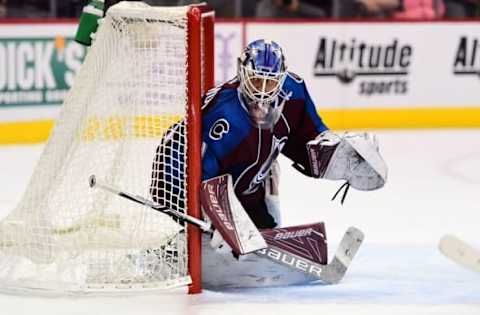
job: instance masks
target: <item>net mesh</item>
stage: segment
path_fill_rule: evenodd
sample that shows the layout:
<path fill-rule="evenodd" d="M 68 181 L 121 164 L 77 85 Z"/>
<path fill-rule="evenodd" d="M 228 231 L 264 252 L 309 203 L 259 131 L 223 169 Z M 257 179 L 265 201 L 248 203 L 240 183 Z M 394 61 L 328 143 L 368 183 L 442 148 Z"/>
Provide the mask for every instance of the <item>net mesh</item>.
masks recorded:
<path fill-rule="evenodd" d="M 101 190 L 89 188 L 88 179 L 91 173 L 104 182 L 130 193 L 150 197 L 152 169 L 156 169 L 154 156 L 161 139 L 168 128 L 186 116 L 187 7 L 156 8 L 137 3 L 121 3 L 111 8 L 99 28 L 96 38 L 72 89 L 64 102 L 64 106 L 20 204 L 0 224 L 0 288 L 4 290 L 21 290 L 30 289 L 69 292 L 112 291 L 145 288 L 161 288 L 188 283 L 186 232 L 182 225 L 165 215 Z M 174 154 L 177 178 L 163 177 L 164 185 L 175 185 L 176 190 L 156 200 L 161 203 L 168 197 L 168 203 L 185 212 L 186 198 L 184 154 Z M 184 153 L 187 145 L 185 128 L 177 128 L 172 141 L 176 141 L 175 149 Z"/>

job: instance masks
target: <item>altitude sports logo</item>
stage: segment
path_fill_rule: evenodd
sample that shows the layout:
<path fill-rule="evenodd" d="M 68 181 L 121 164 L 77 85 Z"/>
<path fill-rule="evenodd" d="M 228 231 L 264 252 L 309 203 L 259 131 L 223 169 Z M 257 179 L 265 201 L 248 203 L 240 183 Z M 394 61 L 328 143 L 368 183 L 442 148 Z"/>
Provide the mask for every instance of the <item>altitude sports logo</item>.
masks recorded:
<path fill-rule="evenodd" d="M 476 76 L 480 77 L 480 55 L 479 38 L 471 38 L 463 36 L 459 39 L 454 59 L 453 67 L 453 71 L 454 75 L 465 76 Z"/>
<path fill-rule="evenodd" d="M 314 64 L 314 76 L 321 78 L 336 78 L 343 84 L 347 85 L 358 79 L 359 83 L 358 94 L 367 96 L 377 94 L 406 94 L 408 90 L 408 76 L 413 57 L 413 49 L 411 45 L 399 42 L 399 39 L 394 39 L 387 43 L 373 43 L 353 38 L 347 41 L 343 41 L 332 38 L 321 37 L 319 41 L 318 47 Z"/>

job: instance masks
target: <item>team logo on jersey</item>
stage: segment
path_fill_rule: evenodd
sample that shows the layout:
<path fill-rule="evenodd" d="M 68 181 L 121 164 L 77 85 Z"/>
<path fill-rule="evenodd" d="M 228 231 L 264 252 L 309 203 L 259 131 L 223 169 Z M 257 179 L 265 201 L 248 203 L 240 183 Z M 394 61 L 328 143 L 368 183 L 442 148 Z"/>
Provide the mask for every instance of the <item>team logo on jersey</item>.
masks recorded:
<path fill-rule="evenodd" d="M 229 124 L 227 120 L 223 118 L 221 118 L 214 123 L 210 129 L 209 133 L 209 137 L 213 140 L 220 140 L 223 136 L 225 134 L 229 132 L 229 128 L 230 128 Z"/>
<path fill-rule="evenodd" d="M 279 139 L 273 136 L 272 142 L 272 146 L 270 154 L 262 165 L 259 170 L 250 183 L 248 188 L 242 193 L 245 195 L 251 194 L 257 191 L 260 186 L 264 184 L 265 180 L 267 177 L 273 163 L 279 155 L 286 143 L 288 139 L 287 137 L 283 137 Z"/>

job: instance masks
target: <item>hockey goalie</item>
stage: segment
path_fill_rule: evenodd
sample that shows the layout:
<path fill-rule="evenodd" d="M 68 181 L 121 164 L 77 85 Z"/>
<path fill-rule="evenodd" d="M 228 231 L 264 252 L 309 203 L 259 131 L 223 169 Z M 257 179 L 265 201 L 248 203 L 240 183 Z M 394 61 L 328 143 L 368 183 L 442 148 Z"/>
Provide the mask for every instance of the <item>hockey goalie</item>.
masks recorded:
<path fill-rule="evenodd" d="M 387 176 L 387 167 L 379 152 L 378 143 L 373 135 L 366 133 L 347 133 L 340 135 L 329 130 L 318 114 L 303 79 L 287 70 L 284 53 L 279 45 L 272 41 L 261 39 L 248 44 L 238 59 L 237 76 L 232 80 L 207 92 L 203 98 L 202 117 L 202 206 L 205 216 L 214 226 L 213 234 L 205 234 L 203 240 L 202 278 L 205 288 L 285 285 L 314 282 L 336 283 L 340 281 L 364 236 L 359 230 L 352 228 L 346 234 L 332 262 L 328 263 L 325 227 L 322 222 L 300 226 L 286 227 L 282 224 L 278 200 L 279 168 L 277 157 L 281 153 L 293 161 L 293 166 L 304 175 L 322 179 L 345 181 L 344 199 L 349 187 L 364 191 L 378 189 L 384 186 Z M 183 122 L 179 122 L 170 128 L 164 136 L 155 156 L 150 193 L 153 200 L 173 209 L 183 207 L 172 197 L 178 195 L 173 179 L 178 177 L 175 155 L 182 154 L 176 136 L 178 130 L 184 128 Z"/>

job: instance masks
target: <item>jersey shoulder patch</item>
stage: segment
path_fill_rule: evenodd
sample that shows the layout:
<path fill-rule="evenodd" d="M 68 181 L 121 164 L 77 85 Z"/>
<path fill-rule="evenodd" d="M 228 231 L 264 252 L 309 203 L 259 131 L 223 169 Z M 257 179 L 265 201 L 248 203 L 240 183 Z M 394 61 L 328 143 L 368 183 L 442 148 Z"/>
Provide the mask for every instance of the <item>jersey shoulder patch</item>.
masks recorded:
<path fill-rule="evenodd" d="M 237 149 L 241 142 L 248 136 L 252 129 L 250 123 L 242 118 L 242 116 L 231 112 L 220 111 L 215 113 L 214 117 L 209 117 L 203 122 L 202 140 L 208 145 L 208 149 L 215 155 L 218 160 L 220 160 L 234 150 Z"/>
<path fill-rule="evenodd" d="M 214 122 L 211 126 L 209 130 L 208 135 L 211 140 L 217 141 L 221 139 L 226 134 L 230 131 L 230 123 L 224 118 L 220 118 Z"/>
<path fill-rule="evenodd" d="M 207 143 L 209 150 L 214 152 L 216 157 L 220 159 L 233 150 L 248 136 L 252 129 L 252 125 L 250 122 L 249 117 L 245 110 L 242 106 L 238 97 L 238 93 L 236 88 L 229 88 L 227 87 L 220 90 L 207 111 L 202 110 L 202 133 L 203 141 Z"/>

